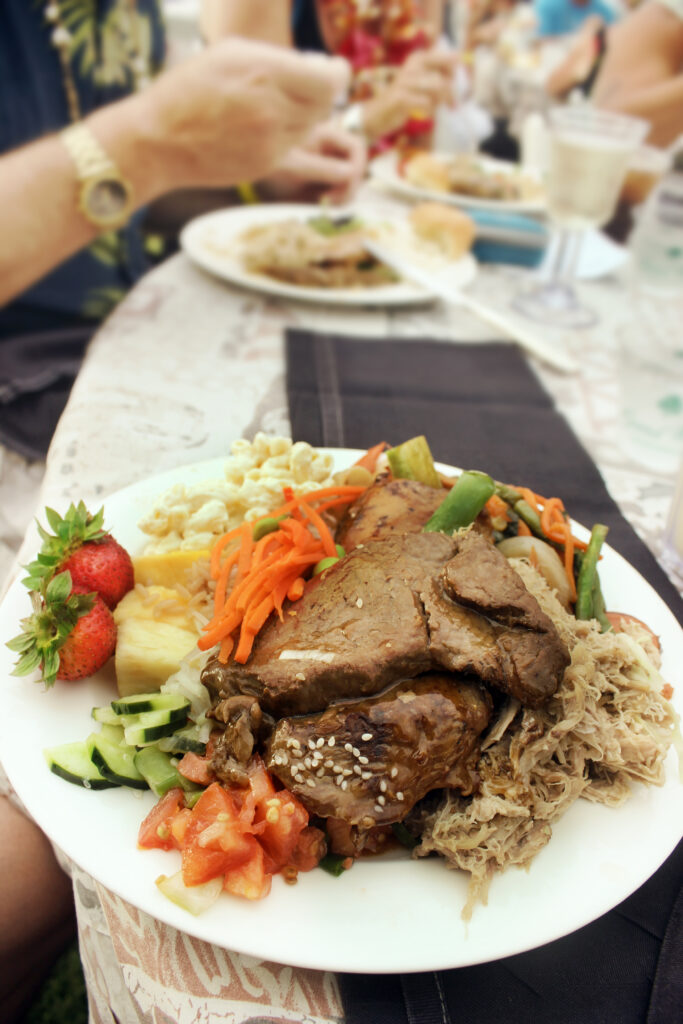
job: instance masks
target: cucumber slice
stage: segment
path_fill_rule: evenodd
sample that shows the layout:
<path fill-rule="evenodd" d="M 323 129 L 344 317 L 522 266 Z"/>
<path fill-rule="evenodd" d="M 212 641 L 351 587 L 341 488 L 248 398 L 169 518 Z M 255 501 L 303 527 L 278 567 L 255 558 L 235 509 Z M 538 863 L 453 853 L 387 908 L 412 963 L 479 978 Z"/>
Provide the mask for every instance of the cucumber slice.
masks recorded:
<path fill-rule="evenodd" d="M 91 760 L 103 777 L 113 783 L 138 789 L 147 789 L 148 785 L 146 780 L 136 767 L 134 760 L 136 752 L 134 748 L 121 745 L 110 741 L 101 734 L 92 734 L 86 742 L 91 754 Z"/>
<path fill-rule="evenodd" d="M 108 704 L 107 706 L 94 707 L 91 712 L 91 717 L 96 721 L 102 725 L 110 725 L 121 726 L 121 722 L 120 718 Z"/>
<path fill-rule="evenodd" d="M 118 784 L 104 777 L 92 761 L 87 743 L 79 741 L 48 749 L 44 753 L 46 760 L 51 771 L 66 781 L 79 785 L 87 789 L 99 790 L 116 787 Z"/>
<path fill-rule="evenodd" d="M 124 715 L 137 714 L 150 711 L 172 710 L 183 706 L 189 702 L 181 695 L 173 693 L 162 693 L 157 691 L 141 694 L 135 694 L 119 698 L 111 702 L 112 709 L 118 715 Z"/>
<path fill-rule="evenodd" d="M 99 734 L 92 734 L 101 736 L 106 740 L 118 746 L 125 746 L 124 731 L 123 726 L 119 724 L 113 725 L 103 723 L 101 725 Z"/>
<path fill-rule="evenodd" d="M 206 742 L 199 738 L 204 730 L 198 725 L 194 723 L 175 732 L 171 735 L 163 738 L 158 743 L 159 749 L 167 753 L 195 753 L 203 756 L 206 752 Z"/>
<path fill-rule="evenodd" d="M 176 766 L 169 755 L 160 750 L 156 745 L 144 746 L 134 754 L 134 762 L 137 770 L 144 778 L 149 786 L 157 796 L 161 797 L 171 788 L 180 787 L 186 790 L 197 790 L 197 786 L 180 774 Z"/>
<path fill-rule="evenodd" d="M 119 716 L 119 722 L 123 718 L 125 742 L 131 746 L 143 746 L 155 742 L 162 737 L 169 735 L 186 723 L 188 716 L 189 702 L 185 702 L 182 708 L 143 712 L 137 715 L 125 716 Z"/>

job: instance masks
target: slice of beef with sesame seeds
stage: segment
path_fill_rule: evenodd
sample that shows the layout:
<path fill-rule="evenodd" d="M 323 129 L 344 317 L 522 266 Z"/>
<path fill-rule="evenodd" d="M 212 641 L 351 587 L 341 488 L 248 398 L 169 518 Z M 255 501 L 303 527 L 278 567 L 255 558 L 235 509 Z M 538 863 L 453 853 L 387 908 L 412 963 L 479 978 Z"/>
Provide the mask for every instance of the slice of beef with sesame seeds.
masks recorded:
<path fill-rule="evenodd" d="M 324 818 L 336 818 L 365 829 L 400 821 L 428 791 L 446 785 L 460 773 L 452 770 L 468 762 L 490 717 L 491 699 L 478 682 L 454 675 L 431 673 L 394 684 L 378 695 L 355 701 L 342 701 L 317 714 L 288 717 L 278 722 L 267 744 L 266 765 L 304 804 L 311 814 Z"/>

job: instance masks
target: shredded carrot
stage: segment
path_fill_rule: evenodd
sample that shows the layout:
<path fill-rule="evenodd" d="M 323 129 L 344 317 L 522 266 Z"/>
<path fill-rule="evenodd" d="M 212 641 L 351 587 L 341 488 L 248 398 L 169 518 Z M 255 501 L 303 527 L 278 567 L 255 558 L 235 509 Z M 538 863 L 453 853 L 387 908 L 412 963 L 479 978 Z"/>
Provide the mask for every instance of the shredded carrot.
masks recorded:
<path fill-rule="evenodd" d="M 375 473 L 378 457 L 391 446 L 386 442 L 381 442 L 369 448 L 364 455 L 360 457 L 354 465 L 363 467 L 371 473 Z"/>
<path fill-rule="evenodd" d="M 485 504 L 485 508 L 491 517 L 494 518 L 504 517 L 509 521 L 509 507 L 503 499 L 494 493 Z"/>
<path fill-rule="evenodd" d="M 303 512 L 316 528 L 326 554 L 329 557 L 336 557 L 337 553 L 334 539 L 327 525 L 321 517 L 308 503 L 301 501 L 300 506 Z"/>
<path fill-rule="evenodd" d="M 254 542 L 254 529 L 259 521 L 246 523 L 218 538 L 211 554 L 211 575 L 216 581 L 213 618 L 203 629 L 198 645 L 202 651 L 219 644 L 218 659 L 225 664 L 231 656 L 242 664 L 250 657 L 255 638 L 273 611 L 282 619 L 284 600 L 296 601 L 304 594 L 306 573 L 322 558 L 338 556 L 334 538 L 322 515 L 328 508 L 350 503 L 365 490 L 361 486 L 337 485 L 296 496 L 290 487 L 283 488 L 284 504 L 263 518 L 279 518 L 278 527 Z M 237 541 L 235 548 L 222 557 L 232 541 Z"/>
<path fill-rule="evenodd" d="M 217 567 L 218 572 L 214 597 L 214 614 L 217 615 L 223 607 L 228 584 L 231 573 L 239 557 L 239 548 L 236 548 L 228 557 L 222 565 Z"/>
<path fill-rule="evenodd" d="M 288 600 L 293 601 L 300 599 L 303 594 L 305 585 L 305 579 L 299 575 L 291 584 L 287 592 L 287 596 Z"/>
<path fill-rule="evenodd" d="M 536 511 L 538 510 L 538 496 L 528 488 L 524 487 L 516 487 L 516 489 L 524 500 Z"/>
<path fill-rule="evenodd" d="M 515 486 L 515 490 L 539 513 L 542 533 L 548 540 L 561 549 L 564 569 L 569 584 L 571 601 L 576 601 L 576 582 L 574 572 L 574 555 L 576 550 L 585 550 L 588 545 L 572 535 L 570 521 L 561 498 L 556 497 L 546 498 L 528 488 Z M 518 523 L 518 536 L 531 536 L 533 531 L 520 519 Z M 536 564 L 535 558 L 530 558 L 532 564 Z"/>

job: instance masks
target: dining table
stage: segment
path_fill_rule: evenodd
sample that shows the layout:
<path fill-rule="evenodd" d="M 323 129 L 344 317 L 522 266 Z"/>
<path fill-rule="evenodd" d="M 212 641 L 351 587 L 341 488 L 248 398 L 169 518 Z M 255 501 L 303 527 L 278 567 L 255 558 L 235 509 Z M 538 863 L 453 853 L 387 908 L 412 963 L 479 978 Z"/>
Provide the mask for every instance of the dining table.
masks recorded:
<path fill-rule="evenodd" d="M 292 435 L 292 367 L 287 365 L 293 337 L 309 337 L 313 353 L 319 339 L 341 339 L 396 358 L 400 343 L 438 345 L 473 354 L 472 359 L 491 351 L 515 354 L 577 441 L 578 447 L 593 464 L 610 497 L 658 566 L 663 568 L 665 523 L 675 487 L 675 466 L 663 468 L 637 455 L 625 444 L 624 411 L 619 385 L 620 331 L 634 317 L 626 265 L 576 282 L 580 297 L 598 313 L 594 327 L 571 331 L 537 323 L 534 328 L 549 345 L 573 360 L 570 373 L 529 354 L 460 305 L 437 298 L 411 307 L 389 308 L 298 301 L 239 286 L 203 271 L 181 250 L 151 271 L 135 286 L 93 337 L 50 446 L 36 515 L 46 506 L 61 510 L 82 499 L 92 509 L 112 493 L 167 470 L 228 455 L 232 441 L 257 434 Z M 92 1024 L 223 1022 L 339 1024 L 346 1018 L 336 974 L 264 961 L 208 944 L 151 918 L 69 860 L 78 917 L 80 947 Z M 506 318 L 514 317 L 511 301 L 535 272 L 510 264 L 481 263 L 467 291 Z M 354 206 L 390 218 L 404 216 L 405 202 L 366 182 Z M 38 537 L 32 524 L 17 557 L 17 567 L 34 555 Z M 486 382 L 478 382 L 481 403 L 487 402 Z M 429 414 L 425 411 L 423 432 L 429 436 Z M 382 379 L 375 379 L 375 393 L 382 392 Z"/>

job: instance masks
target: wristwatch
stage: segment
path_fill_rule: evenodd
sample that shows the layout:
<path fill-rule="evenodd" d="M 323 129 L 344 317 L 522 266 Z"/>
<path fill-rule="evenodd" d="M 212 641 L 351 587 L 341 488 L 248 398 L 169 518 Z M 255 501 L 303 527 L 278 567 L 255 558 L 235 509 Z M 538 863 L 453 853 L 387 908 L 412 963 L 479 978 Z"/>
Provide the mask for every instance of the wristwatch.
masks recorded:
<path fill-rule="evenodd" d="M 60 134 L 60 138 L 75 167 L 77 180 L 80 184 L 78 208 L 92 225 L 101 230 L 115 230 L 125 225 L 133 211 L 133 187 L 124 178 L 116 165 L 106 152 L 90 129 L 83 122 L 66 127 Z"/>

